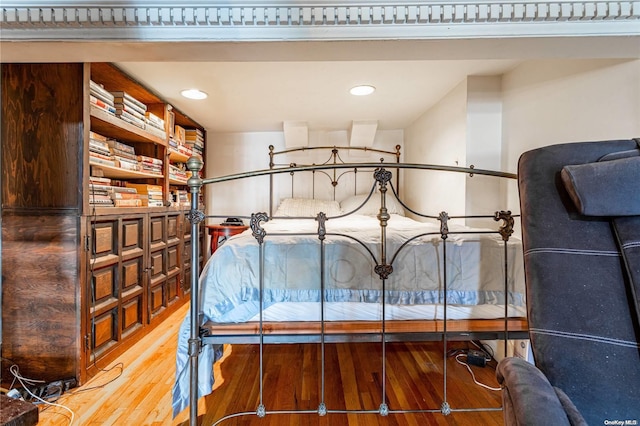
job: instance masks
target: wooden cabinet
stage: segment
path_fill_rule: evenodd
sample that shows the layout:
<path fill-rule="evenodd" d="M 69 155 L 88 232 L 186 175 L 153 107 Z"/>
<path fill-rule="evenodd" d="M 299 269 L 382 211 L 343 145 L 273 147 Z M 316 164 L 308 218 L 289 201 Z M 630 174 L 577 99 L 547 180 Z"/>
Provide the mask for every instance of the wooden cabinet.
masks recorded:
<path fill-rule="evenodd" d="M 159 323 L 187 299 L 191 251 L 190 224 L 186 218 L 189 206 L 170 204 L 171 189 L 186 189 L 185 182 L 170 178 L 168 164 L 171 156 L 168 127 L 165 137 L 144 130 L 92 105 L 90 101 L 90 81 L 94 80 L 109 90 L 124 90 L 146 104 L 150 111 L 183 127 L 205 130 L 187 116 L 172 108 L 155 94 L 110 64 L 6 64 L 1 64 L 2 234 L 2 356 L 17 364 L 24 376 L 49 381 L 74 377 L 82 383 Z M 101 207 L 90 202 L 89 182 L 93 166 L 89 154 L 89 131 L 135 146 L 136 153 L 164 161 L 162 172 L 156 175 L 104 165 L 98 166 L 108 178 L 160 186 L 165 202 L 161 207 Z M 2 381 L 12 380 L 7 363 L 2 362 Z M 200 243 L 205 240 L 201 230 Z"/>
<path fill-rule="evenodd" d="M 89 326 L 87 341 L 89 362 L 99 359 L 132 334 L 143 329 L 145 324 L 145 287 L 146 243 L 145 234 L 146 216 L 139 215 L 115 215 L 90 218 L 89 223 L 91 247 L 89 253 L 89 270 L 87 322 Z"/>

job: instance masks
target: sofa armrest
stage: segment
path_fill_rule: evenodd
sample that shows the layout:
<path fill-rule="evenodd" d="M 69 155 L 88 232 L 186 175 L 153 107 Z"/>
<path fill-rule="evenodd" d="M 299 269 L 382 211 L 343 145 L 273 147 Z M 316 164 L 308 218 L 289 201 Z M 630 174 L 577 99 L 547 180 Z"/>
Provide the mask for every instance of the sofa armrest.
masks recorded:
<path fill-rule="evenodd" d="M 503 401 L 504 419 L 506 425 L 526 425 L 530 426 L 545 425 L 565 425 L 569 426 L 586 425 L 586 423 L 566 394 L 558 389 L 554 388 L 539 369 L 522 359 L 514 357 L 508 357 L 500 361 L 496 370 L 497 379 L 503 388 Z"/>

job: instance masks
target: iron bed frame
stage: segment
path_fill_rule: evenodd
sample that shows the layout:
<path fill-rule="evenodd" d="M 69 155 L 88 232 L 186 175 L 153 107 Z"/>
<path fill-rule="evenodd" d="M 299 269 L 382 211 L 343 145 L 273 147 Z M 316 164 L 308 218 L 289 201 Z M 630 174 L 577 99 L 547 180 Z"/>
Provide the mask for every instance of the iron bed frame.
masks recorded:
<path fill-rule="evenodd" d="M 397 186 L 399 186 L 399 170 L 429 170 L 517 179 L 515 174 L 473 168 L 400 162 L 400 146 L 396 146 L 396 151 L 386 151 L 367 148 L 347 147 L 340 149 L 356 149 L 391 155 L 396 159 L 395 163 L 385 163 L 382 157 L 379 162 L 347 163 L 340 158 L 337 147 L 318 147 L 293 149 L 277 152 L 269 146 L 270 168 L 219 177 L 202 179 L 199 175 L 204 163 L 197 157 L 190 158 L 186 164 L 192 175 L 188 180 L 191 196 L 191 209 L 188 215 L 191 226 L 192 241 L 198 241 L 199 225 L 207 218 L 224 216 L 207 216 L 198 208 L 199 196 L 204 185 L 262 176 L 270 176 L 270 196 L 269 215 L 262 213 L 251 214 L 249 227 L 260 246 L 260 290 L 262 295 L 264 243 L 266 233 L 260 224 L 273 216 L 273 177 L 278 174 L 293 174 L 302 172 L 323 173 L 331 179 L 334 187 L 341 176 L 338 171 L 374 170 L 374 183 L 366 203 L 378 184 L 380 195 L 380 211 L 377 217 L 380 223 L 380 258 L 377 262 L 374 254 L 370 252 L 376 263 L 374 272 L 382 279 L 382 320 L 359 322 L 357 326 L 326 322 L 324 318 L 324 298 L 320 297 L 320 322 L 306 323 L 301 327 L 292 331 L 263 321 L 262 296 L 260 298 L 260 319 L 256 325 L 248 330 L 245 326 L 202 324 L 202 315 L 199 311 L 200 271 L 197 267 L 191 268 L 191 328 L 188 349 L 190 377 L 189 406 L 190 425 L 196 425 L 198 414 L 198 355 L 203 345 L 229 343 L 258 344 L 259 348 L 260 377 L 263 378 L 263 345 L 274 343 L 319 343 L 321 347 L 321 401 L 317 410 L 296 410 L 297 413 L 316 413 L 321 416 L 331 413 L 377 413 L 383 416 L 393 413 L 440 412 L 445 415 L 455 411 L 495 411 L 503 408 L 451 408 L 447 400 L 447 341 L 483 339 L 492 340 L 504 340 L 504 350 L 506 355 L 508 339 L 528 339 L 526 323 L 508 316 L 508 266 L 507 243 L 513 232 L 514 218 L 510 211 L 497 211 L 494 215 L 472 216 L 449 216 L 445 211 L 436 216 L 425 215 L 405 206 L 391 182 L 392 172 L 388 169 L 396 169 Z M 387 260 L 386 226 L 390 217 L 386 208 L 387 191 L 389 186 L 403 208 L 418 216 L 440 221 L 439 235 L 443 242 L 443 258 L 446 258 L 447 237 L 451 234 L 447 222 L 452 219 L 477 218 L 491 218 L 502 223 L 498 231 L 504 243 L 504 280 L 505 302 L 504 318 L 487 321 L 482 327 L 471 330 L 464 326 L 450 325 L 447 316 L 447 268 L 444 266 L 444 316 L 442 320 L 410 321 L 411 328 L 403 321 L 385 319 L 384 284 L 392 270 L 393 259 Z M 444 365 L 443 402 L 439 408 L 423 410 L 390 410 L 386 403 L 386 343 L 396 341 L 435 341 L 443 341 L 445 361 Z M 353 341 L 380 342 L 382 346 L 382 400 L 378 410 L 328 410 L 324 402 L 324 344 L 328 343 Z M 332 149 L 331 159 L 322 164 L 300 165 L 293 163 L 281 167 L 273 161 L 276 155 L 314 149 Z M 238 415 L 252 414 L 261 417 L 283 411 L 267 411 L 263 403 L 263 379 L 260 379 L 260 402 L 256 411 L 225 416 L 216 423 Z M 328 218 L 323 212 L 316 216 L 318 223 L 317 233 L 321 247 L 327 234 L 325 223 Z M 191 248 L 191 259 L 200 259 L 200 244 L 194 243 Z M 321 287 L 324 283 L 324 267 L 321 267 Z M 423 234 L 412 238 L 403 244 L 399 251 L 407 244 Z M 321 266 L 324 260 L 324 252 L 321 248 Z M 502 328 L 496 329 L 498 322 Z"/>

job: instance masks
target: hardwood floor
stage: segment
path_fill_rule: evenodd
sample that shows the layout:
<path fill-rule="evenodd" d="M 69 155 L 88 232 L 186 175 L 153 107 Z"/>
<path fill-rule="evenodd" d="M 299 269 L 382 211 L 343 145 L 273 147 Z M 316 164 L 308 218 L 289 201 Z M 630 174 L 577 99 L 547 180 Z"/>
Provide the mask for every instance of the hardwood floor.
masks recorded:
<path fill-rule="evenodd" d="M 74 425 L 187 425 L 188 409 L 173 420 L 171 413 L 171 389 L 174 379 L 177 332 L 188 307 L 185 306 L 109 366 L 99 366 L 108 371 L 100 373 L 85 385 L 63 395 L 57 402 L 71 409 L 75 415 Z M 503 425 L 502 411 L 458 412 L 445 416 L 439 412 L 443 391 L 443 371 L 442 344 L 438 342 L 424 343 L 395 343 L 387 345 L 386 384 L 386 401 L 391 411 L 405 406 L 415 410 L 436 409 L 437 413 L 390 414 L 384 417 L 377 414 L 336 414 L 331 412 L 324 416 L 314 414 L 269 414 L 262 419 L 253 414 L 222 421 L 221 425 L 256 426 L 309 425 L 335 426 L 466 425 Z M 381 344 L 354 343 L 350 344 L 327 344 L 325 351 L 325 403 L 329 410 L 377 410 L 382 400 Z M 318 379 L 321 369 L 319 344 L 265 345 L 263 402 L 268 410 L 317 410 L 320 401 L 321 385 Z M 224 359 L 216 367 L 216 391 L 199 402 L 200 424 L 210 425 L 225 414 L 237 411 L 255 412 L 259 400 L 258 347 L 251 345 L 233 345 L 226 348 Z M 452 409 L 474 407 L 500 407 L 500 392 L 487 390 L 475 384 L 466 368 L 448 357 L 447 399 Z M 39 425 L 69 425 L 70 413 L 61 408 L 50 407 L 41 411 Z M 484 368 L 474 367 L 476 378 L 487 385 L 497 387 L 494 370 L 489 366 Z M 466 347 L 466 342 L 449 343 L 449 348 Z M 122 363 L 122 374 L 118 377 L 118 363 Z"/>

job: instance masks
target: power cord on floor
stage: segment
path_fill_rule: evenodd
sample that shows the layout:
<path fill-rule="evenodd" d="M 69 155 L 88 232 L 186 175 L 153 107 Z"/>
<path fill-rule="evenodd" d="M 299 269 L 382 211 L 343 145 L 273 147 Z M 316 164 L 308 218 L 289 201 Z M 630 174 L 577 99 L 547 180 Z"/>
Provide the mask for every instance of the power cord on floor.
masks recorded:
<path fill-rule="evenodd" d="M 121 362 L 119 362 L 110 368 L 106 369 L 99 368 L 100 371 L 107 373 L 111 371 L 116 368 L 120 370 L 117 376 L 116 376 L 105 383 L 87 388 L 79 389 L 70 394 L 74 394 L 103 388 L 109 384 L 113 382 L 122 376 L 123 372 L 124 364 Z"/>
<path fill-rule="evenodd" d="M 466 353 L 459 353 L 455 355 L 455 360 L 460 364 L 465 366 L 471 375 L 473 380 L 476 384 L 489 390 L 496 391 L 500 391 L 503 389 L 501 388 L 495 388 L 480 382 L 476 379 L 475 375 L 467 362 L 463 361 L 461 361 L 460 357 L 464 357 L 468 359 L 468 354 Z"/>
<path fill-rule="evenodd" d="M 31 379 L 24 377 L 19 373 L 19 369 L 17 365 L 13 364 L 9 370 L 14 377 L 11 387 L 14 385 L 16 380 L 21 384 L 26 393 L 30 395 L 33 399 L 39 402 L 48 406 L 52 406 L 61 408 L 69 412 L 71 416 L 70 418 L 69 425 L 72 425 L 75 418 L 75 413 L 69 408 L 63 405 L 48 401 L 34 394 L 29 388 L 29 386 L 45 383 L 44 381 L 40 380 Z M 60 389 L 60 393 L 56 397 L 56 401 L 62 392 L 62 389 Z"/>

